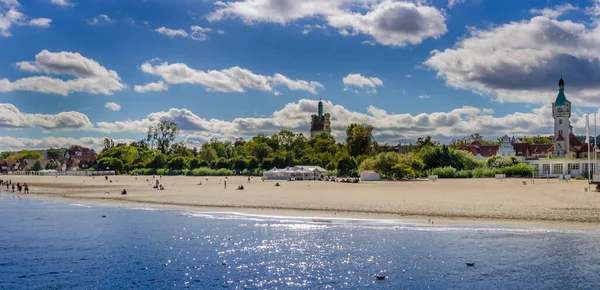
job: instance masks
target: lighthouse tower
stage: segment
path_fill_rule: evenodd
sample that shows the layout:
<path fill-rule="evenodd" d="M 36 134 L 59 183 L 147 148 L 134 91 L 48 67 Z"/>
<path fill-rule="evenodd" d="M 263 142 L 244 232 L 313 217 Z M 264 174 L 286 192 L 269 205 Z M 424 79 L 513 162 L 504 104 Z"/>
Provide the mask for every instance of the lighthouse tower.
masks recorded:
<path fill-rule="evenodd" d="M 555 101 L 552 105 L 552 115 L 554 119 L 554 133 L 553 146 L 554 144 L 553 158 L 568 158 L 570 145 L 569 143 L 570 131 L 571 102 L 567 100 L 564 91 L 565 81 L 561 78 L 559 81 L 559 92 Z"/>

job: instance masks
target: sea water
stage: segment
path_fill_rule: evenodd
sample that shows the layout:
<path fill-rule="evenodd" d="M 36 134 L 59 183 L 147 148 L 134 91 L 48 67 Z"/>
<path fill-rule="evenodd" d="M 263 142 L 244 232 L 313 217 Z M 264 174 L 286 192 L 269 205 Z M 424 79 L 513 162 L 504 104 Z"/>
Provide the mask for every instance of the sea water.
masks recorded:
<path fill-rule="evenodd" d="M 381 221 L 252 216 L 229 213 L 201 213 L 177 210 L 154 210 L 143 208 L 125 208 L 24 199 L 0 194 L 0 289 L 178 289 L 182 288 L 205 289 L 554 289 L 600 289 L 600 232 L 593 230 L 565 230 L 531 229 L 479 226 L 451 226 L 413 225 Z M 385 280 L 374 279 L 376 274 L 385 275 Z M 471 267 L 466 267 L 467 262 L 476 264 Z"/>

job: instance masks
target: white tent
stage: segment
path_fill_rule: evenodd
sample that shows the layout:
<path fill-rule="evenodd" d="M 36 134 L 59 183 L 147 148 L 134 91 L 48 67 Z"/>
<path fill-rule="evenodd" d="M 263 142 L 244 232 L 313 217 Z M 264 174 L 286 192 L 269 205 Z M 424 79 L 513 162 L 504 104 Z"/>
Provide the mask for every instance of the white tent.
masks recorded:
<path fill-rule="evenodd" d="M 371 170 L 365 170 L 360 173 L 360 177 L 361 181 L 379 181 L 380 179 L 380 175 L 378 172 Z"/>
<path fill-rule="evenodd" d="M 52 169 L 44 169 L 37 172 L 39 173 L 37 174 L 42 175 L 56 175 L 57 171 Z"/>
<path fill-rule="evenodd" d="M 263 178 L 269 180 L 269 179 L 276 180 L 286 180 L 291 178 L 296 179 L 301 178 L 307 180 L 319 180 L 323 176 L 324 176 L 327 170 L 318 166 L 296 166 L 292 167 L 288 167 L 281 169 L 274 168 L 268 171 L 263 173 Z"/>

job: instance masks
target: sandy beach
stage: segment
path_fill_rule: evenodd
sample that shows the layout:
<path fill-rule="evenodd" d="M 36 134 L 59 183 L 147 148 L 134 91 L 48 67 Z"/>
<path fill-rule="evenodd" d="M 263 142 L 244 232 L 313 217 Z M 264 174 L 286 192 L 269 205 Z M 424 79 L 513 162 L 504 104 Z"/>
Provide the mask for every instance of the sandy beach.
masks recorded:
<path fill-rule="evenodd" d="M 274 187 L 275 181 L 263 181 L 259 178 L 252 178 L 248 184 L 247 177 L 199 177 L 163 176 L 160 181 L 165 187 L 165 191 L 151 188 L 155 181 L 152 176 L 110 176 L 111 183 L 102 177 L 46 176 L 2 176 L 2 179 L 11 179 L 13 183 L 26 182 L 30 185 L 31 194 L 14 194 L 33 198 L 68 199 L 72 201 L 117 204 L 145 204 L 150 206 L 189 209 L 282 215 L 306 215 L 396 219 L 427 223 L 429 219 L 444 223 L 460 223 L 503 222 L 510 224 L 544 224 L 594 228 L 600 225 L 600 193 L 585 191 L 587 181 L 560 182 L 556 180 L 536 180 L 533 185 L 530 179 L 509 179 L 503 182 L 490 179 L 464 179 L 429 181 L 410 181 L 396 182 L 384 181 L 353 184 L 313 181 L 279 181 L 281 187 Z M 236 190 L 238 185 L 243 185 L 245 190 Z M 120 195 L 123 189 L 127 190 L 128 195 Z M 3 187 L 1 192 L 12 194 Z M 227 189 L 223 187 L 227 179 Z"/>

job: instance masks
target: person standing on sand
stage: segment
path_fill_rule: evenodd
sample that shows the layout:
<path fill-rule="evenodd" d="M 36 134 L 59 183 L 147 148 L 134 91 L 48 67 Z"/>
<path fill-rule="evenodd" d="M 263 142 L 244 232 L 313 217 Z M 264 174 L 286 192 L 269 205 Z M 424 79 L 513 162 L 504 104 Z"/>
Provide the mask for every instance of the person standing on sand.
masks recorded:
<path fill-rule="evenodd" d="M 12 191 L 14 194 L 15 190 L 15 186 L 16 185 L 12 184 Z"/>
<path fill-rule="evenodd" d="M 250 183 L 250 177 L 248 177 L 248 183 Z"/>
<path fill-rule="evenodd" d="M 26 184 L 25 182 L 23 186 L 24 188 L 24 192 L 25 194 L 29 194 L 29 190 L 27 182 Z"/>
<path fill-rule="evenodd" d="M 226 188 L 227 184 L 226 186 L 227 182 L 225 179 L 224 184 L 224 189 L 226 189 Z"/>

